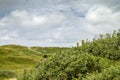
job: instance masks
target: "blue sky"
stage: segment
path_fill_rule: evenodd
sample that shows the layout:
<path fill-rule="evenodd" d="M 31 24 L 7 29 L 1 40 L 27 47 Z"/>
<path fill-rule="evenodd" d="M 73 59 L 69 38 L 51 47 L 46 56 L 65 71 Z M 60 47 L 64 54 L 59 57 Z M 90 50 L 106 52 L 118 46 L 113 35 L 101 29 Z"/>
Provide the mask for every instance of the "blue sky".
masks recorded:
<path fill-rule="evenodd" d="M 112 33 L 113 30 L 118 30 L 120 27 L 120 0 L 0 0 L 0 45 L 11 44 L 16 44 L 32 46 L 71 46 L 75 45 L 76 42 L 80 42 L 82 40 L 95 38 L 98 34 Z"/>

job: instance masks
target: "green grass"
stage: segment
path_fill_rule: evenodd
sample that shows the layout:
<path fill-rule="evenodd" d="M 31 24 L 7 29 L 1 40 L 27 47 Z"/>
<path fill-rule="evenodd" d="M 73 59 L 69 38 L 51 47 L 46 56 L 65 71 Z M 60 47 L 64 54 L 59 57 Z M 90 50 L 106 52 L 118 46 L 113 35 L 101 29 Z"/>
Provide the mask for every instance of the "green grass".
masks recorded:
<path fill-rule="evenodd" d="M 8 71 L 12 71 L 16 74 L 18 74 L 22 72 L 24 68 L 25 69 L 29 69 L 35 67 L 39 62 L 40 64 L 40 62 L 42 58 L 40 55 L 33 52 L 29 50 L 28 49 L 26 46 L 14 45 L 7 45 L 3 46 L 0 46 L 0 69 L 1 73 L 0 73 L 2 78 L 9 75 L 11 74 L 1 74 L 4 72 L 2 72 L 3 70 L 7 72 Z M 2 77 L 2 75 L 6 75 L 4 76 Z"/>
<path fill-rule="evenodd" d="M 32 69 L 38 65 L 40 63 L 45 62 L 43 61 L 51 57 L 56 53 L 62 50 L 69 49 L 67 48 L 61 48 L 55 47 L 57 48 L 53 47 L 55 48 L 47 47 L 48 48 L 43 47 L 45 48 L 41 47 L 32 47 L 30 48 L 36 51 L 41 53 L 40 54 L 33 51 L 29 50 L 27 46 L 16 45 L 10 44 L 12 45 L 8 45 L 0 46 L 0 80 L 3 80 L 3 78 L 14 77 L 18 76 L 22 74 L 24 70 L 28 70 L 28 71 Z M 9 73 L 8 75 L 7 72 L 11 73 L 10 72 L 10 71 L 16 75 L 13 76 L 12 74 L 12 77 Z M 6 74 L 4 74 L 4 70 L 6 73 Z"/>

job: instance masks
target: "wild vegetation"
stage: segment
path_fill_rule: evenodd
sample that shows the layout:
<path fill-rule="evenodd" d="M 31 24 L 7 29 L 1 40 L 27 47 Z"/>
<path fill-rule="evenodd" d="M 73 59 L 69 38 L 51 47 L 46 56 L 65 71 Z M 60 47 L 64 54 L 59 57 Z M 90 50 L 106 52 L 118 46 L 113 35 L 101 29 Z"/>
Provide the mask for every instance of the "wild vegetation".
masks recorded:
<path fill-rule="evenodd" d="M 26 70 L 29 71 L 36 66 L 36 65 L 49 58 L 53 55 L 54 55 L 55 52 L 58 51 L 65 49 L 63 48 L 64 49 L 60 48 L 50 48 L 50 50 L 49 50 L 46 48 L 37 47 L 38 48 L 34 47 L 31 47 L 32 50 L 31 50 L 26 46 L 15 45 L 11 44 L 12 45 L 8 45 L 0 46 L 0 80 L 4 80 L 4 78 L 13 78 L 18 76 L 22 76 L 21 75 L 25 69 Z M 39 53 L 34 52 L 34 50 L 37 51 L 36 49 L 37 49 L 41 50 L 37 52 L 41 52 Z M 49 53 L 46 51 L 51 51 L 51 55 L 50 52 Z M 56 51 L 54 51 L 55 49 Z M 52 53 L 53 51 L 54 53 Z"/>
<path fill-rule="evenodd" d="M 31 47 L 31 50 L 24 46 L 13 45 L 1 46 L 0 49 L 0 77 L 17 77 L 18 79 L 19 80 L 120 80 L 120 34 L 120 30 L 116 31 L 115 31 L 111 34 L 102 35 L 102 34 L 96 39 L 91 40 L 93 41 L 83 40 L 81 41 L 81 45 L 78 45 L 78 42 L 77 45 L 78 46 L 71 48 L 61 48 L 55 47 L 51 48 L 47 47 L 48 48 L 38 47 Z M 41 53 L 36 53 L 33 51 L 32 50 L 34 50 Z M 9 70 L 14 69 L 11 71 Z"/>

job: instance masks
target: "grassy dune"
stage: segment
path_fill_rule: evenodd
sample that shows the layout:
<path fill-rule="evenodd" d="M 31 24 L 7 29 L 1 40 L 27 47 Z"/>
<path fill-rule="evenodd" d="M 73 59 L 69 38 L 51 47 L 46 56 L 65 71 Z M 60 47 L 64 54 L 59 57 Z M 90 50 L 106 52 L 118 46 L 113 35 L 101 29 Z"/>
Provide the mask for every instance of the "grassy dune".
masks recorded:
<path fill-rule="evenodd" d="M 24 69 L 29 71 L 30 70 L 36 66 L 38 64 L 42 62 L 48 58 L 52 56 L 57 52 L 61 51 L 62 50 L 69 49 L 67 48 L 60 48 L 56 47 L 52 48 L 46 47 L 48 48 L 42 47 L 31 47 L 32 50 L 28 49 L 28 47 L 27 46 L 15 45 L 3 45 L 5 46 L 0 46 L 0 79 L 3 80 L 3 78 L 15 77 L 21 75 L 23 73 Z M 40 53 L 35 53 L 38 52 Z"/>
<path fill-rule="evenodd" d="M 29 50 L 28 49 L 26 46 L 14 45 L 7 45 L 3 46 L 0 46 L 0 76 L 1 78 L 6 77 L 13 77 L 18 76 L 15 74 L 18 74 L 23 73 L 21 72 L 25 69 L 30 69 L 34 67 L 41 61 L 42 57 L 40 55 L 33 52 Z M 10 75 L 13 73 L 15 75 Z"/>

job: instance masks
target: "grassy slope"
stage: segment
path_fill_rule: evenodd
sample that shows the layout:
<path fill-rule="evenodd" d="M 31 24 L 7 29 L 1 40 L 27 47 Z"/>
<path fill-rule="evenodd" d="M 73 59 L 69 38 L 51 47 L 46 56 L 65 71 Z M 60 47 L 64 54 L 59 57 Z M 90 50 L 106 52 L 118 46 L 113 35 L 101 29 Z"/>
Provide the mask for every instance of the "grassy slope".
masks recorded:
<path fill-rule="evenodd" d="M 29 50 L 28 49 L 28 48 L 24 46 L 14 45 L 6 45 L 4 46 L 0 46 L 0 71 L 12 71 L 10 70 L 17 72 L 15 73 L 20 73 L 22 70 L 27 68 L 28 69 L 33 68 L 35 66 L 41 61 L 42 57 L 38 54 L 36 54 L 36 53 Z"/>
<path fill-rule="evenodd" d="M 16 74 L 20 75 L 23 71 L 25 69 L 29 70 L 30 69 L 31 69 L 37 65 L 39 63 L 43 61 L 44 61 L 45 56 L 47 55 L 47 59 L 50 55 L 51 56 L 57 52 L 59 52 L 59 51 L 68 49 L 70 48 L 66 48 L 52 47 L 54 48 L 49 47 L 45 48 L 47 47 L 31 47 L 32 50 L 28 49 L 29 48 L 25 46 L 15 45 L 3 45 L 5 46 L 0 46 L 0 72 L 1 70 L 0 74 L 0 78 L 2 74 L 3 76 L 3 73 L 7 73 L 5 72 L 9 73 L 9 70 L 11 73 L 11 71 L 15 73 Z M 42 53 L 43 54 L 35 53 L 38 52 Z M 35 50 L 37 52 L 34 52 Z M 32 51 L 33 49 L 34 51 Z M 1 78 L 0 79 L 2 80 Z"/>

